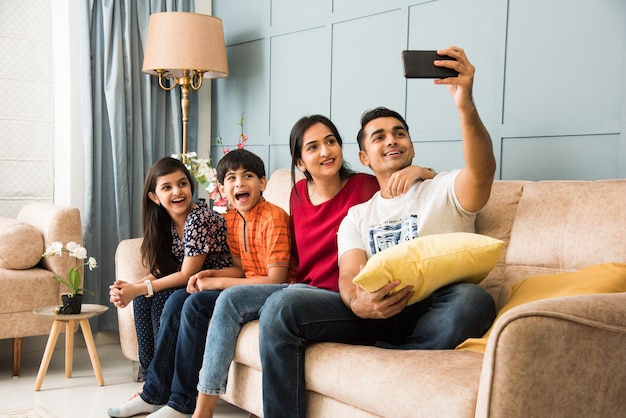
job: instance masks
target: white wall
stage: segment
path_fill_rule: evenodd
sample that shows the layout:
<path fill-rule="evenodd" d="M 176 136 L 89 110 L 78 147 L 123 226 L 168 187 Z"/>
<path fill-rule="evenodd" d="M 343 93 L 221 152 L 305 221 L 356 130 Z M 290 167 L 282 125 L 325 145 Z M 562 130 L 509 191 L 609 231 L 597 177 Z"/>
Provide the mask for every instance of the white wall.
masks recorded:
<path fill-rule="evenodd" d="M 79 67 L 79 8 L 73 0 L 50 0 L 51 4 L 52 36 L 52 51 L 54 82 L 54 116 L 55 172 L 54 203 L 64 204 L 76 207 L 83 213 L 85 205 L 84 190 L 84 158 L 81 127 L 81 91 Z"/>

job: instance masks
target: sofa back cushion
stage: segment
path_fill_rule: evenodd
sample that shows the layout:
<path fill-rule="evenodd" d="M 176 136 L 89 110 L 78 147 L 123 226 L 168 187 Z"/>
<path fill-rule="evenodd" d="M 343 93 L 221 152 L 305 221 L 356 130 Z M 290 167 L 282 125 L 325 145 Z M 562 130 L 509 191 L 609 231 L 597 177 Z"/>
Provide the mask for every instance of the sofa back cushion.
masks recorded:
<path fill-rule="evenodd" d="M 42 257 L 44 250 L 44 240 L 42 235 L 37 229 L 30 225 L 19 221 L 15 219 L 0 217 L 0 268 L 19 270 L 31 268 L 38 264 Z"/>
<path fill-rule="evenodd" d="M 503 277 L 506 270 L 506 255 L 511 235 L 512 226 L 517 212 L 517 206 L 521 198 L 524 186 L 528 181 L 502 181 L 496 180 L 493 184 L 491 194 L 489 200 L 483 209 L 478 212 L 475 223 L 477 233 L 501 240 L 505 242 L 500 259 L 497 265 L 481 283 L 481 287 L 485 288 L 494 298 L 498 306 L 502 305 L 506 299 L 507 294 L 503 289 Z"/>
<path fill-rule="evenodd" d="M 506 261 L 509 266 L 526 266 L 536 270 L 525 277 L 543 272 L 574 271 L 595 264 L 611 262 L 626 263 L 626 180 L 604 180 L 600 181 L 544 181 L 526 184 L 517 211 L 512 230 Z"/>
<path fill-rule="evenodd" d="M 516 206 L 503 264 L 495 269 L 481 284 L 494 296 L 499 310 L 505 302 L 512 286 L 528 277 L 579 270 L 592 265 L 611 262 L 626 263 L 626 180 L 577 181 L 548 181 L 528 182 L 522 183 L 522 193 Z M 510 211 L 514 208 L 507 203 L 515 199 L 517 195 L 513 182 L 504 181 L 494 183 L 492 198 L 485 208 L 484 217 L 493 217 L 493 223 L 498 223 L 498 215 L 505 225 L 509 223 Z M 484 222 L 480 214 L 477 220 L 477 232 L 507 240 L 501 233 L 491 234 L 485 229 L 489 226 L 478 227 L 480 221 Z M 491 227 L 492 231 L 501 231 L 495 227 Z M 500 196 L 502 191 L 506 196 Z"/>
<path fill-rule="evenodd" d="M 290 213 L 289 204 L 289 200 L 292 188 L 291 175 L 290 170 L 284 169 L 279 169 L 272 173 L 268 181 L 266 189 L 263 194 L 264 198 L 268 201 L 282 208 L 285 212 Z M 295 180 L 296 182 L 305 177 L 299 170 L 296 170 L 296 176 Z"/>
<path fill-rule="evenodd" d="M 611 262 L 626 263 L 626 179 L 614 180 L 584 181 L 495 181 L 489 202 L 479 213 L 476 220 L 476 232 L 506 241 L 506 246 L 500 263 L 481 284 L 494 296 L 498 310 L 507 300 L 511 286 L 531 276 L 580 270 L 591 265 Z"/>

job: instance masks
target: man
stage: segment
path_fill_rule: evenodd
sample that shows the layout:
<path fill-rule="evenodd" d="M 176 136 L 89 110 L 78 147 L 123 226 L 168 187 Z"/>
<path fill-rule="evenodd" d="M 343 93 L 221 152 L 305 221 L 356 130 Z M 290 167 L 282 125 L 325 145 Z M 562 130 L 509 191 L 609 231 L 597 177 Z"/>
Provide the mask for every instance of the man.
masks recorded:
<path fill-rule="evenodd" d="M 415 153 L 406 122 L 398 113 L 382 107 L 364 114 L 358 137 L 360 162 L 371 168 L 382 190 L 369 201 L 351 208 L 338 231 L 339 263 L 339 293 L 308 287 L 290 287 L 271 296 L 266 302 L 260 317 L 260 347 L 263 372 L 264 415 L 268 417 L 304 417 L 306 413 L 304 373 L 304 353 L 307 343 L 326 341 L 371 345 L 399 349 L 451 349 L 469 337 L 483 335 L 495 317 L 495 304 L 490 295 L 480 287 L 472 284 L 455 284 L 440 289 L 423 301 L 407 306 L 413 291 L 410 286 L 390 295 L 400 281 L 395 281 L 375 292 L 367 292 L 354 285 L 352 280 L 373 254 L 403 240 L 423 235 L 460 231 L 474 231 L 475 214 L 488 200 L 496 166 L 490 137 L 479 117 L 472 98 L 472 89 L 475 70 L 461 48 L 452 47 L 438 52 L 456 59 L 435 61 L 435 65 L 452 68 L 459 72 L 458 77 L 436 80 L 435 84 L 447 85 L 458 109 L 466 166 L 461 169 L 439 175 L 427 182 L 417 181 L 402 195 L 394 197 L 389 191 L 397 186 L 395 173 L 411 164 Z"/>

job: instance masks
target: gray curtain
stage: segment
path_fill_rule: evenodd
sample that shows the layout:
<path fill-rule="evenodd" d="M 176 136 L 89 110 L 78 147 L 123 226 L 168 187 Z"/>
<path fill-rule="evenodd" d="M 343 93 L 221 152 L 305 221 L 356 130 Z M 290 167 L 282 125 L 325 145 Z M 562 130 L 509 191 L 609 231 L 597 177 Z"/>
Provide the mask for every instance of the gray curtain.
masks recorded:
<path fill-rule="evenodd" d="M 144 177 L 147 171 L 156 160 L 181 151 L 182 131 L 180 99 L 180 87 L 168 92 L 161 89 L 156 78 L 142 73 L 143 53 L 150 14 L 168 11 L 194 11 L 193 0 L 138 0 L 91 0 L 81 2 L 80 43 L 82 99 L 82 130 L 85 152 L 85 212 L 83 216 L 84 243 L 90 254 L 97 258 L 101 267 L 85 273 L 86 287 L 96 291 L 96 297 L 89 297 L 86 301 L 111 307 L 105 314 L 97 318 L 91 326 L 101 330 L 117 330 L 117 315 L 115 307 L 109 303 L 108 287 L 115 279 L 115 250 L 120 240 L 142 236 L 141 201 Z M 195 150 L 197 145 L 197 96 L 192 94 L 188 141 L 190 150 Z"/>

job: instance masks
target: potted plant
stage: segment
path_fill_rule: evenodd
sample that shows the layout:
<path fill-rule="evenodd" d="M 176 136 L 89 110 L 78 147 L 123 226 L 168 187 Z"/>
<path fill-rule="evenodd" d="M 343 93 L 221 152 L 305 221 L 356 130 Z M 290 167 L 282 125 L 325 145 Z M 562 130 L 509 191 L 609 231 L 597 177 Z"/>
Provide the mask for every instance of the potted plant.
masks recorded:
<path fill-rule="evenodd" d="M 77 314 L 81 312 L 83 295 L 81 292 L 87 292 L 93 296 L 96 294 L 90 290 L 81 287 L 82 281 L 81 269 L 86 265 L 91 270 L 99 265 L 94 257 L 87 258 L 87 250 L 83 247 L 75 242 L 70 242 L 64 247 L 62 242 L 56 241 L 47 247 L 43 257 L 48 258 L 55 256 L 61 256 L 66 253 L 75 258 L 75 266 L 70 269 L 68 273 L 67 280 L 56 275 L 52 277 L 60 283 L 69 289 L 69 293 L 62 294 L 62 299 L 63 305 L 57 309 L 57 313 L 64 314 Z"/>

